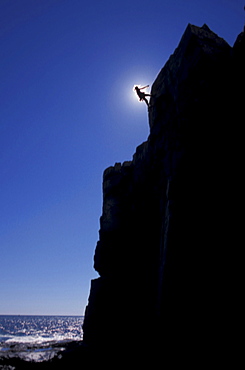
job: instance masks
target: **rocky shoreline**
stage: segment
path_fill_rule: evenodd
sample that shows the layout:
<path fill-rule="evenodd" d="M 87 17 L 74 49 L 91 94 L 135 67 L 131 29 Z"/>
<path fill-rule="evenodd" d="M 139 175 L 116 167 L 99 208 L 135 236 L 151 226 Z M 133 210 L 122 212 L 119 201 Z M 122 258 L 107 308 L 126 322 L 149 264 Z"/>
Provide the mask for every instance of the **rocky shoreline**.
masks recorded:
<path fill-rule="evenodd" d="M 0 370 L 33 370 L 43 369 L 47 370 L 50 369 L 54 370 L 62 367 L 66 369 L 66 365 L 70 367 L 74 364 L 74 367 L 83 356 L 86 363 L 86 350 L 82 341 L 65 341 L 63 342 L 52 342 L 48 344 L 41 345 L 33 344 L 14 344 L 6 348 L 2 348 L 0 352 Z"/>

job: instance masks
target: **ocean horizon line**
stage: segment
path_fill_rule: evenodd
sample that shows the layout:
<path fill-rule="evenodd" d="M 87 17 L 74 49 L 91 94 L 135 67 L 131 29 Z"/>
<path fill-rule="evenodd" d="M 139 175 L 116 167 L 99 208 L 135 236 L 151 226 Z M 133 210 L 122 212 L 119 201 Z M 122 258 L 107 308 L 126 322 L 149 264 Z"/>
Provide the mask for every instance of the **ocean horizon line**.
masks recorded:
<path fill-rule="evenodd" d="M 12 317 L 10 316 L 25 317 L 29 316 L 38 317 L 70 317 L 84 317 L 84 315 L 72 314 L 0 314 L 0 317 L 7 316 Z"/>

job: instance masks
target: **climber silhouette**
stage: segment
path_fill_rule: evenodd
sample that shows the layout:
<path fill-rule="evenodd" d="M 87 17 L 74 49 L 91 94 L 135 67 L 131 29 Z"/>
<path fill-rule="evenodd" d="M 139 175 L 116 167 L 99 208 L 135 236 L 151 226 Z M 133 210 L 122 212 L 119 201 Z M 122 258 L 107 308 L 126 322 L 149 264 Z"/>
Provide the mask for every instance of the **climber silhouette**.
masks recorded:
<path fill-rule="evenodd" d="M 149 103 L 147 99 L 146 100 L 146 96 L 150 96 L 149 97 L 152 95 L 148 94 L 147 94 L 141 91 L 142 90 L 150 86 L 148 85 L 140 88 L 137 86 L 136 85 L 134 90 L 136 91 L 136 92 L 138 96 L 140 101 L 144 100 L 148 107 L 149 107 Z"/>

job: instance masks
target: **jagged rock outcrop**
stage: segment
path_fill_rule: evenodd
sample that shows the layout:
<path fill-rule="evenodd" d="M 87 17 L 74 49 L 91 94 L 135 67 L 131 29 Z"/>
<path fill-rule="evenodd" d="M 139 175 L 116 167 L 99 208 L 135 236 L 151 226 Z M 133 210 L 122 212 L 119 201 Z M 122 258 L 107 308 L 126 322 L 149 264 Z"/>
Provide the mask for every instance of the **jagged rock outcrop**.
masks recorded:
<path fill-rule="evenodd" d="M 233 173 L 241 174 L 241 157 L 242 153 L 239 136 L 243 114 L 241 92 L 244 86 L 244 34 L 239 35 L 233 49 L 205 25 L 200 28 L 189 24 L 179 45 L 157 77 L 152 87 L 149 115 L 150 133 L 148 140 L 137 148 L 132 161 L 110 167 L 103 174 L 103 210 L 100 222 L 100 236 L 94 256 L 94 267 L 101 277 L 92 281 L 90 295 L 84 322 L 84 341 L 91 350 L 97 353 L 100 362 L 107 365 L 117 354 L 120 358 L 133 359 L 142 364 L 154 358 L 164 364 L 180 359 L 189 363 L 195 358 L 210 358 L 217 353 L 217 341 L 224 337 L 223 313 L 231 293 L 229 271 L 234 239 L 235 209 L 232 204 L 237 188 Z"/>

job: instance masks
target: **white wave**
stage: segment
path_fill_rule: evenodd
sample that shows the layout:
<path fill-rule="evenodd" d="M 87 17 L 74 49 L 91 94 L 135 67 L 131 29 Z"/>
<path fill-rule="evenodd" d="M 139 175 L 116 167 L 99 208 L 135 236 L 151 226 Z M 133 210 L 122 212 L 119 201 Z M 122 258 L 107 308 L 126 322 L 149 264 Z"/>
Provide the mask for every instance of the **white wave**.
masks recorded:
<path fill-rule="evenodd" d="M 45 338 L 38 336 L 25 336 L 27 337 L 19 336 L 13 336 L 13 337 L 5 341 L 5 343 L 9 344 L 16 343 L 28 344 L 29 343 L 37 344 L 41 344 L 48 341 L 49 339 L 50 338 Z"/>
<path fill-rule="evenodd" d="M 34 352 L 26 353 L 22 355 L 18 356 L 21 358 L 26 361 L 28 361 L 41 362 L 50 360 L 55 357 L 56 353 L 46 351 L 48 352 L 43 353 L 39 352 Z"/>
<path fill-rule="evenodd" d="M 0 342 L 1 346 L 5 347 L 6 346 L 21 345 L 34 347 L 35 346 L 46 347 L 46 343 L 58 343 L 66 341 L 80 341 L 83 337 L 82 327 L 83 317 L 33 317 L 0 317 L 0 331 L 1 329 Z"/>
<path fill-rule="evenodd" d="M 60 335 L 55 335 L 42 337 L 44 336 L 25 336 L 27 337 L 19 336 L 14 336 L 11 338 L 6 340 L 5 343 L 8 344 L 28 344 L 39 345 L 52 342 L 59 342 L 72 340 L 77 341 L 82 340 L 82 335 L 78 336 L 68 335 Z"/>

